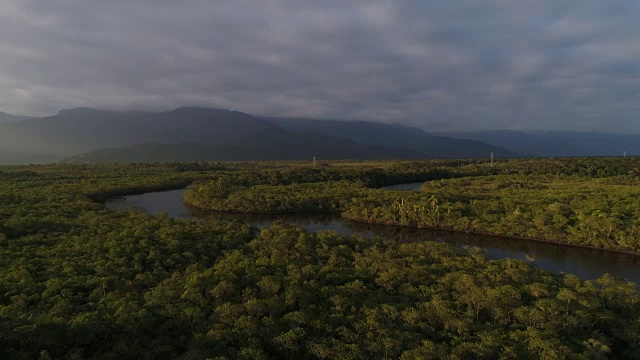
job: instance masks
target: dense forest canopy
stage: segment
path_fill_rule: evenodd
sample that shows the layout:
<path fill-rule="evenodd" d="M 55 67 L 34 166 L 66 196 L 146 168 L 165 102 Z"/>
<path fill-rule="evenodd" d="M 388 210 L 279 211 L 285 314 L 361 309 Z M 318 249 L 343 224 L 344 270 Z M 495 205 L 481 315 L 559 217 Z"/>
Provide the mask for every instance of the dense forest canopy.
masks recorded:
<path fill-rule="evenodd" d="M 51 165 L 0 168 L 0 357 L 22 359 L 161 359 L 390 358 L 413 359 L 594 359 L 611 358 L 634 359 L 640 357 L 640 301 L 637 286 L 606 275 L 596 281 L 582 281 L 570 274 L 554 275 L 517 260 L 489 260 L 483 252 L 473 248 L 461 249 L 435 242 L 402 244 L 325 232 L 309 233 L 278 222 L 260 232 L 238 221 L 212 218 L 175 220 L 164 214 L 152 216 L 134 210 L 110 212 L 101 203 L 114 196 L 195 185 L 187 200 L 211 207 L 220 204 L 231 211 L 342 211 L 357 217 L 358 210 L 371 209 L 380 220 L 399 203 L 442 212 L 467 216 L 492 224 L 488 215 L 499 217 L 507 205 L 492 211 L 471 213 L 477 200 L 483 209 L 503 198 L 519 203 L 534 196 L 537 200 L 518 204 L 524 222 L 552 212 L 578 224 L 586 215 L 605 220 L 591 224 L 598 230 L 614 217 L 622 223 L 603 244 L 609 247 L 618 232 L 630 229 L 637 217 L 633 206 L 640 160 L 633 158 L 600 158 L 502 161 L 492 164 L 479 160 L 301 163 L 196 163 L 108 165 Z M 429 180 L 420 192 L 380 191 L 376 187 L 397 183 Z M 409 216 L 407 225 L 424 226 Z M 578 196 L 579 200 L 565 204 L 561 201 Z"/>
<path fill-rule="evenodd" d="M 272 172 L 224 176 L 212 181 L 200 183 L 186 193 L 186 202 L 200 208 L 220 211 L 265 213 L 282 212 L 339 212 L 344 218 L 361 222 L 488 233 L 634 252 L 640 251 L 640 195 L 638 176 L 638 160 L 629 158 L 594 158 L 588 159 L 534 160 L 518 160 L 497 162 L 492 165 L 478 161 L 467 163 L 432 163 L 406 162 L 392 170 L 342 171 L 309 169 L 305 172 L 297 171 L 295 176 L 282 176 Z M 418 179 L 427 181 L 420 192 L 396 192 L 374 188 L 383 184 Z"/>

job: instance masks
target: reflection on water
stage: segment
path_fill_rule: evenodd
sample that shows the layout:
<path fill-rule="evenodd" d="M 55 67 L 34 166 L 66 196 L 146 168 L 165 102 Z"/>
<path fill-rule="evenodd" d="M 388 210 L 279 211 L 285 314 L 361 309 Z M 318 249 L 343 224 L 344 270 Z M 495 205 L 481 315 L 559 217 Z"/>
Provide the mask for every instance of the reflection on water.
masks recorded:
<path fill-rule="evenodd" d="M 451 232 L 378 225 L 354 223 L 342 219 L 339 214 L 235 214 L 208 212 L 193 208 L 183 203 L 184 189 L 115 198 L 105 205 L 112 210 L 132 208 L 151 214 L 165 212 L 174 218 L 213 217 L 232 219 L 239 219 L 258 228 L 263 228 L 278 220 L 293 224 L 310 231 L 332 230 L 341 235 L 358 235 L 371 238 L 378 237 L 386 240 L 403 242 L 426 241 L 438 241 L 460 246 L 474 246 L 484 249 L 492 259 L 510 258 L 531 261 L 539 267 L 556 273 L 563 272 L 576 274 L 583 279 L 594 279 L 607 272 L 640 284 L 640 257 L 630 255 L 537 242 Z"/>
<path fill-rule="evenodd" d="M 417 182 L 415 183 L 408 183 L 389 186 L 385 187 L 385 189 L 393 190 L 414 191 L 420 191 L 421 187 L 424 183 L 425 182 Z"/>

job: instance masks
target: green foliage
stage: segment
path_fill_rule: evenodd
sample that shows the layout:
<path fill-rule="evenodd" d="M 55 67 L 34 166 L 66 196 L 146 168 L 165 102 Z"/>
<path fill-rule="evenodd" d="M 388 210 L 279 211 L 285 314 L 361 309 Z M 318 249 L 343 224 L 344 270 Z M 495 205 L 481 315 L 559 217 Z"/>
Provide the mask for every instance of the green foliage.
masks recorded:
<path fill-rule="evenodd" d="M 465 211 L 463 206 L 479 201 L 494 201 L 495 194 L 514 197 L 501 205 L 525 219 L 544 213 L 571 218 L 572 226 L 597 232 L 615 214 L 623 214 L 621 227 L 634 219 L 632 189 L 636 180 L 623 163 L 603 170 L 600 165 L 574 177 L 557 173 L 559 168 L 577 169 L 570 159 L 549 163 L 529 161 L 488 165 L 478 161 L 349 163 L 340 161 L 318 169 L 302 163 L 221 163 L 0 167 L 0 358 L 7 359 L 206 359 L 342 358 L 459 359 L 484 358 L 553 359 L 639 358 L 640 300 L 636 285 L 605 276 L 598 280 L 583 282 L 571 275 L 556 276 L 517 260 L 489 260 L 476 249 L 459 249 L 436 242 L 402 244 L 338 235 L 331 232 L 310 233 L 278 223 L 259 232 L 235 220 L 174 220 L 163 214 L 152 216 L 136 211 L 109 211 L 99 202 L 111 196 L 174 188 L 197 183 L 190 195 L 208 202 L 206 194 L 231 210 L 308 211 L 342 211 L 349 213 L 367 206 L 371 220 L 385 219 L 387 207 L 403 212 L 401 220 L 439 212 L 434 221 Z M 460 179 L 431 182 L 419 194 L 370 188 L 399 180 Z M 530 213 L 524 201 L 534 195 L 540 212 Z M 458 184 L 461 190 L 452 192 L 449 184 Z"/>
<path fill-rule="evenodd" d="M 471 232 L 479 232 L 536 239 L 603 248 L 639 252 L 640 248 L 640 209 L 638 181 L 635 176 L 611 177 L 596 179 L 584 176 L 555 176 L 551 178 L 544 175 L 495 175 L 488 176 L 435 181 L 425 183 L 420 192 L 397 195 L 382 194 L 378 191 L 363 198 L 356 199 L 342 215 L 347 218 L 358 221 L 419 227 L 443 228 Z"/>
<path fill-rule="evenodd" d="M 422 228 L 438 228 L 544 240 L 592 247 L 636 252 L 640 251 L 640 193 L 637 176 L 640 160 L 633 158 L 593 158 L 589 159 L 549 159 L 501 161 L 492 166 L 476 161 L 412 162 L 388 163 L 378 169 L 322 170 L 304 169 L 236 174 L 216 181 L 198 184 L 186 194 L 185 201 L 199 208 L 230 212 L 266 213 L 281 212 L 339 212 L 347 219 L 359 222 L 408 226 Z M 427 180 L 420 192 L 392 191 L 372 188 L 392 182 L 410 182 L 418 178 Z"/>
<path fill-rule="evenodd" d="M 368 190 L 360 183 L 344 181 L 282 185 L 257 185 L 249 187 L 238 186 L 226 178 L 222 178 L 215 181 L 197 185 L 185 193 L 185 201 L 197 207 L 210 210 L 233 212 L 283 213 L 302 212 L 339 212 L 345 210 L 348 206 L 351 198 L 359 192 L 364 192 Z"/>

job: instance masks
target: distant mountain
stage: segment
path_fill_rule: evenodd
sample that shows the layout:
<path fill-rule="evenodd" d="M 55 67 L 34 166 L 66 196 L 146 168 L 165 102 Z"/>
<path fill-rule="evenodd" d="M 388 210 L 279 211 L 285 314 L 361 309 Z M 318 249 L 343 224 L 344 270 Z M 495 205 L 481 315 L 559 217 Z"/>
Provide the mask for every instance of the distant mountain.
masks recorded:
<path fill-rule="evenodd" d="M 6 123 L 15 122 L 27 119 L 29 119 L 29 117 L 9 114 L 2 112 L 0 112 L 0 124 Z"/>
<path fill-rule="evenodd" d="M 403 147 L 412 149 L 423 154 L 424 157 L 433 158 L 468 158 L 489 157 L 492 151 L 496 157 L 511 157 L 518 156 L 515 152 L 477 140 L 457 139 L 441 136 L 433 136 L 418 128 L 406 126 L 360 121 L 320 120 L 277 118 L 264 118 L 270 122 L 292 132 L 298 133 L 311 132 L 339 138 L 350 139 L 365 144 L 390 147 Z"/>
<path fill-rule="evenodd" d="M 14 165 L 29 164 L 46 163 L 50 163 L 58 161 L 60 157 L 46 154 L 42 154 L 24 153 L 15 152 L 4 149 L 0 149 L 0 165 Z"/>
<path fill-rule="evenodd" d="M 43 152 L 61 155 L 80 153 L 108 147 L 122 147 L 154 142 L 161 143 L 198 142 L 209 144 L 217 144 L 239 141 L 263 130 L 275 128 L 272 124 L 243 113 L 229 110 L 191 107 L 187 107 L 165 112 L 122 112 L 104 111 L 88 108 L 78 108 L 60 111 L 56 116 L 28 119 L 12 123 L 0 124 L 0 146 L 13 151 Z"/>
<path fill-rule="evenodd" d="M 497 156 L 515 156 L 513 152 L 478 141 L 454 139 L 430 135 L 417 128 L 360 121 L 325 121 L 256 117 L 240 112 L 223 109 L 195 107 L 183 107 L 171 111 L 159 112 L 132 111 L 124 112 L 106 111 L 89 108 L 78 108 L 62 110 L 55 116 L 24 119 L 20 121 L 0 124 L 0 147 L 15 153 L 46 153 L 61 159 L 80 153 L 83 161 L 109 161 L 108 156 L 113 156 L 113 161 L 136 161 L 148 158 L 156 161 L 179 158 L 183 161 L 202 159 L 220 160 L 295 159 L 309 159 L 314 156 L 325 159 L 423 158 L 486 157 L 492 152 Z M 147 154 L 152 148 L 156 153 Z"/>
<path fill-rule="evenodd" d="M 117 162 L 121 163 L 136 162 L 174 162 L 197 161 L 300 160 L 312 160 L 315 156 L 318 160 L 339 159 L 377 159 L 422 158 L 422 154 L 413 150 L 405 148 L 388 148 L 358 143 L 350 140 L 340 139 L 312 133 L 294 134 L 284 130 L 275 128 L 260 132 L 240 143 L 220 145 L 210 145 L 188 142 L 176 144 L 165 144 L 153 143 L 117 148 L 100 149 L 66 159 L 62 162 L 81 163 L 96 163 Z"/>
<path fill-rule="evenodd" d="M 564 132 L 556 131 L 527 133 L 522 131 L 497 131 L 457 132 L 445 132 L 440 134 L 456 138 L 472 139 L 491 143 L 525 155 L 550 156 L 622 156 L 625 150 L 630 155 L 640 155 L 640 135 L 630 134 L 614 134 L 587 132 Z"/>

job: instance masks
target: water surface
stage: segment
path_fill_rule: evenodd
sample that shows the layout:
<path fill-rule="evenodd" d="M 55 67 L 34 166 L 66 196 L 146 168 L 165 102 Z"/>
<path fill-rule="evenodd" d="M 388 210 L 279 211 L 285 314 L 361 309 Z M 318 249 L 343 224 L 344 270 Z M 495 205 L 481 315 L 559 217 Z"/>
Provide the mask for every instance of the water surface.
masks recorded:
<path fill-rule="evenodd" d="M 371 238 L 376 237 L 391 241 L 411 242 L 420 241 L 438 241 L 460 246 L 474 246 L 484 249 L 492 259 L 500 259 L 509 258 L 530 261 L 540 268 L 556 273 L 562 272 L 575 274 L 584 280 L 597 278 L 607 272 L 640 284 L 640 257 L 618 253 L 530 241 L 460 233 L 403 227 L 354 223 L 343 219 L 337 214 L 231 214 L 203 211 L 184 204 L 183 200 L 185 189 L 181 189 L 115 198 L 107 202 L 106 206 L 111 210 L 134 208 L 149 214 L 166 213 L 173 218 L 199 218 L 211 216 L 234 219 L 240 219 L 249 224 L 261 228 L 268 226 L 273 222 L 279 220 L 296 225 L 309 231 L 331 230 L 342 235 L 358 235 Z M 388 189 L 416 190 L 420 188 L 422 183 L 406 184 L 402 187 L 395 186 Z"/>
<path fill-rule="evenodd" d="M 417 182 L 415 183 L 411 183 L 399 184 L 385 187 L 385 189 L 393 190 L 412 191 L 420 191 L 421 187 L 424 183 L 425 182 Z"/>

